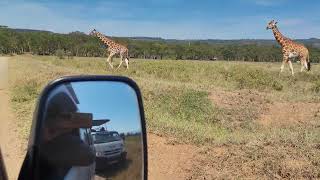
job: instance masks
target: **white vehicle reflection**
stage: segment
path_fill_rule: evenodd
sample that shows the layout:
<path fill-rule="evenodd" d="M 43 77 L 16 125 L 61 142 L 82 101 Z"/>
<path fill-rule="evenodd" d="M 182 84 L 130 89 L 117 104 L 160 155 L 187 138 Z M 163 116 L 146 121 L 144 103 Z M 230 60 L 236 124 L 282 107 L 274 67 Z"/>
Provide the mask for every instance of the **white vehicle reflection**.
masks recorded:
<path fill-rule="evenodd" d="M 96 150 L 96 169 L 102 169 L 107 165 L 111 163 L 117 162 L 121 162 L 126 160 L 126 157 L 127 153 L 124 146 L 124 141 L 121 137 L 118 132 L 114 131 L 101 131 L 97 132 L 93 132 L 91 133 L 93 138 L 95 150 Z"/>

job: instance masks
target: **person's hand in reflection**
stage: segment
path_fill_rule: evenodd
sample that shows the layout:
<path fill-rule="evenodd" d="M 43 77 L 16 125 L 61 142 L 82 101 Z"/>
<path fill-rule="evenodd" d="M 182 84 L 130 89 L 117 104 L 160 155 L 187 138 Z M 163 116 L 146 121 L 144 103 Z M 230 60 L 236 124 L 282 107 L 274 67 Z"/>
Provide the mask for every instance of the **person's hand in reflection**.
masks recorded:
<path fill-rule="evenodd" d="M 94 149 L 80 138 L 79 131 L 80 128 L 91 128 L 92 124 L 92 114 L 82 113 L 77 113 L 78 109 L 74 101 L 65 92 L 60 92 L 53 96 L 48 103 L 46 116 L 44 120 L 43 135 L 42 143 L 39 149 L 42 165 L 43 167 L 47 167 L 43 174 L 47 175 L 50 174 L 50 179 L 58 179 L 63 177 L 72 166 L 88 166 L 95 161 L 95 154 Z"/>

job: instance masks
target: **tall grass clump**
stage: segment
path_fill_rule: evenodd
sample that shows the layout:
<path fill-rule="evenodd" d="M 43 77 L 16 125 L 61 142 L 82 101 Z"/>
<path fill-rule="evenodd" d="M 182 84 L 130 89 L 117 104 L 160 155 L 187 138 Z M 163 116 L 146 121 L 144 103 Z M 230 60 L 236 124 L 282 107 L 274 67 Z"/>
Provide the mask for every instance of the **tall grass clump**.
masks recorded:
<path fill-rule="evenodd" d="M 257 69 L 239 66 L 240 67 L 234 68 L 233 69 L 233 70 L 231 78 L 236 81 L 239 89 L 255 89 L 262 90 L 267 89 L 281 91 L 283 88 L 283 86 L 279 80 L 277 79 L 271 74 L 262 69 Z"/>
<path fill-rule="evenodd" d="M 316 80 L 312 86 L 312 88 L 311 88 L 313 92 L 318 93 L 320 93 L 320 80 L 317 81 Z"/>
<path fill-rule="evenodd" d="M 35 103 L 40 91 L 40 85 L 38 81 L 34 78 L 29 78 L 31 79 L 27 79 L 24 81 L 18 81 L 15 83 L 19 84 L 11 88 L 11 104 L 13 108 L 13 111 L 17 120 L 16 124 L 19 130 L 19 135 L 23 138 L 27 138 L 28 135 L 30 131 L 30 127 L 32 120 L 32 112 L 34 111 L 34 107 Z"/>
<path fill-rule="evenodd" d="M 11 100 L 14 102 L 18 103 L 22 103 L 27 101 L 31 101 L 35 99 L 38 96 L 39 92 L 38 93 L 39 83 L 34 79 L 30 79 L 28 80 L 23 82 L 18 86 L 13 87 L 13 95 Z"/>
<path fill-rule="evenodd" d="M 227 130 L 219 125 L 217 117 L 219 110 L 214 107 L 208 97 L 208 92 L 183 89 L 170 89 L 172 90 L 165 91 L 155 94 L 152 91 L 148 93 L 146 100 L 145 100 L 148 125 L 150 129 L 157 133 L 166 134 L 170 136 L 178 137 L 183 141 L 198 143 L 213 143 L 214 141 L 218 141 L 226 136 Z"/>
<path fill-rule="evenodd" d="M 65 54 L 64 50 L 60 49 L 58 49 L 57 51 L 56 49 L 55 56 L 56 54 L 57 58 L 62 59 L 66 58 L 65 57 L 64 58 Z"/>

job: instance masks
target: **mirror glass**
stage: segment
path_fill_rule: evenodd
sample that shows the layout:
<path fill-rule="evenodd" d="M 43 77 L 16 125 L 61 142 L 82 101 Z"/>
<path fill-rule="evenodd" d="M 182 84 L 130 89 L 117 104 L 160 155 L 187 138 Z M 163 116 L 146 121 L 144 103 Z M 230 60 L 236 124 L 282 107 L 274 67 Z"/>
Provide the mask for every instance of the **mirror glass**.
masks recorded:
<path fill-rule="evenodd" d="M 43 119 L 41 135 L 41 143 L 39 147 L 39 173 L 40 179 L 130 179 L 142 179 L 143 175 L 143 149 L 141 121 L 138 98 L 134 89 L 125 83 L 110 81 L 86 81 L 82 82 L 73 82 L 60 85 L 54 88 L 47 97 L 45 110 L 43 115 Z"/>

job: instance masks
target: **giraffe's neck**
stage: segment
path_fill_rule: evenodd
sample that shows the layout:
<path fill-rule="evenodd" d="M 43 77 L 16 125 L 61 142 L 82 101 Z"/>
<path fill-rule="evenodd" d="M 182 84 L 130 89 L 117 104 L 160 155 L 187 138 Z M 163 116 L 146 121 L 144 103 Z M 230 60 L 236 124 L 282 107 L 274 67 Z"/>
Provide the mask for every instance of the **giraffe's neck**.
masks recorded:
<path fill-rule="evenodd" d="M 98 32 L 97 33 L 96 35 L 105 45 L 109 46 L 114 43 L 113 42 L 110 38 L 109 38 L 102 34 Z"/>
<path fill-rule="evenodd" d="M 283 36 L 277 27 L 274 27 L 272 30 L 275 38 L 279 44 L 283 47 L 285 44 L 285 39 L 288 39 L 284 36 Z"/>

